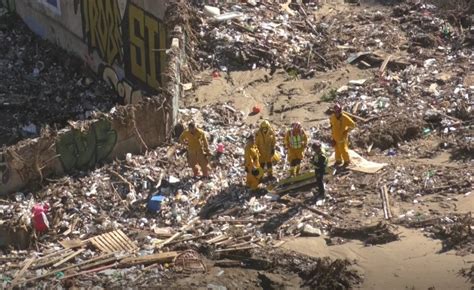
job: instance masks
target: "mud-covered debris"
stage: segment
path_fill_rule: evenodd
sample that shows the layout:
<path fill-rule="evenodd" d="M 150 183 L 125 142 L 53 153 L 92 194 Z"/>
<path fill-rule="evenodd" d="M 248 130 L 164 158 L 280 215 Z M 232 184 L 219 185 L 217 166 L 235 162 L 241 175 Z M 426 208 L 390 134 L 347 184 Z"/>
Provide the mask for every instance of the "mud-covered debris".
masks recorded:
<path fill-rule="evenodd" d="M 440 222 L 425 230 L 430 232 L 434 238 L 441 239 L 443 243 L 442 253 L 451 250 L 456 250 L 459 255 L 465 255 L 474 253 L 474 231 L 473 229 L 474 225 L 471 213 L 464 215 L 454 215 L 441 219 Z"/>
<path fill-rule="evenodd" d="M 380 222 L 375 225 L 371 226 L 366 226 L 355 228 L 341 228 L 335 227 L 330 230 L 330 235 L 350 239 L 354 239 L 361 240 L 366 245 L 370 245 L 383 244 L 398 240 L 399 240 L 399 235 L 394 232 L 393 226 L 383 222 Z"/>
<path fill-rule="evenodd" d="M 467 268 L 463 269 L 460 270 L 460 275 L 461 275 L 466 278 L 469 282 L 474 284 L 474 265 L 472 265 L 471 268 Z"/>
<path fill-rule="evenodd" d="M 365 124 L 361 124 L 360 129 L 361 127 L 360 133 L 354 136 L 354 142 L 361 147 L 366 147 L 372 144 L 376 147 L 385 150 L 393 147 L 397 147 L 399 143 L 415 139 L 421 136 L 424 127 L 424 123 L 422 120 L 405 116 L 390 116 Z"/>
<path fill-rule="evenodd" d="M 317 258 L 301 255 L 293 252 L 285 253 L 274 252 L 272 255 L 273 264 L 276 269 L 280 268 L 290 272 L 297 273 L 303 281 L 302 287 L 307 287 L 321 289 L 350 289 L 362 282 L 362 278 L 358 272 L 350 267 L 355 263 L 348 260 L 338 259 L 332 259 L 328 257 L 322 258 Z"/>

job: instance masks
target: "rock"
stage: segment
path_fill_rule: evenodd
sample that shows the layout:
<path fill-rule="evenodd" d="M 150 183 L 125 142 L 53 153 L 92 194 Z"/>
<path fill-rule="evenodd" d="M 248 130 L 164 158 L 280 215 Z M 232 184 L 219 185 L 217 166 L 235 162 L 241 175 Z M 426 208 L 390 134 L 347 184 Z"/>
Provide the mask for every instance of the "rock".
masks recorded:
<path fill-rule="evenodd" d="M 314 237 L 320 236 L 322 235 L 322 231 L 318 228 L 314 228 L 314 227 L 308 224 L 306 224 L 305 226 L 304 224 L 302 231 L 301 230 L 302 235 L 307 236 L 316 236 Z"/>

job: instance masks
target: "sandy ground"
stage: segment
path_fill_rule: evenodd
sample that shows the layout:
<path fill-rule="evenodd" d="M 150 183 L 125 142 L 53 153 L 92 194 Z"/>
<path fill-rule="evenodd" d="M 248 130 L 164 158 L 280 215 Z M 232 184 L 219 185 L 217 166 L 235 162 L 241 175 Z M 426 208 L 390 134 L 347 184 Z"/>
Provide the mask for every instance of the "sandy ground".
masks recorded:
<path fill-rule="evenodd" d="M 252 124 L 261 119 L 269 119 L 273 124 L 282 125 L 288 125 L 294 121 L 300 121 L 306 128 L 328 119 L 324 113 L 331 104 L 320 101 L 321 97 L 332 89 L 336 89 L 348 83 L 348 80 L 369 78 L 370 73 L 353 66 L 347 66 L 339 70 L 325 73 L 319 73 L 313 78 L 307 80 L 303 79 L 293 80 L 285 71 L 277 71 L 272 77 L 268 75 L 269 71 L 259 69 L 252 71 L 240 71 L 230 72 L 228 78 L 224 73 L 218 78 L 212 79 L 211 72 L 207 71 L 200 74 L 198 80 L 211 83 L 197 87 L 195 93 L 183 101 L 184 107 L 194 106 L 199 107 L 210 104 L 231 102 L 232 106 L 241 111 L 246 115 L 251 114 L 253 106 L 258 106 L 262 109 L 260 114 L 248 117 L 245 122 Z"/>
<path fill-rule="evenodd" d="M 453 251 L 441 253 L 442 244 L 440 240 L 434 240 L 426 237 L 422 231 L 398 227 L 401 239 L 387 244 L 367 247 L 358 241 L 351 241 L 341 245 L 327 246 L 324 237 L 310 238 L 297 238 L 284 243 L 283 248 L 311 256 L 320 257 L 346 258 L 357 262 L 356 268 L 364 277 L 364 281 L 360 288 L 365 289 L 472 289 L 472 284 L 458 274 L 462 268 L 470 268 L 474 260 L 474 255 L 459 256 Z M 418 212 L 438 210 L 462 214 L 472 212 L 474 203 L 474 194 L 470 193 L 448 202 L 430 202 L 434 197 L 429 195 L 422 198 L 426 200 L 421 204 L 414 204 L 404 203 L 393 208 L 396 211 L 403 212 L 413 209 Z M 440 162 L 443 156 L 431 161 L 431 163 Z M 368 217 L 367 223 L 371 222 Z"/>
<path fill-rule="evenodd" d="M 441 241 L 428 239 L 419 231 L 400 228 L 402 240 L 386 244 L 381 246 L 365 247 L 362 243 L 354 241 L 345 244 L 328 247 L 322 237 L 314 238 L 299 238 L 282 245 L 287 249 L 296 251 L 311 256 L 320 257 L 331 256 L 329 257 L 353 259 L 357 261 L 357 270 L 364 275 L 364 281 L 360 288 L 365 289 L 470 289 L 470 284 L 462 277 L 458 275 L 459 270 L 469 267 L 474 260 L 474 255 L 459 257 L 452 251 L 445 253 L 438 253 L 441 246 Z"/>
<path fill-rule="evenodd" d="M 474 259 L 474 254 L 462 257 L 456 255 L 454 251 L 439 253 L 442 246 L 441 241 L 429 239 L 420 231 L 398 227 L 402 240 L 379 246 L 365 247 L 360 241 L 351 241 L 341 245 L 327 246 L 323 237 L 313 238 L 297 238 L 286 243 L 283 248 L 316 257 L 346 258 L 357 261 L 356 269 L 365 277 L 360 289 L 470 289 L 471 284 L 458 274 L 461 269 L 470 267 Z M 201 86 L 183 102 L 184 106 L 200 107 L 211 104 L 228 103 L 248 116 L 244 122 L 257 125 L 260 119 L 268 119 L 277 127 L 282 128 L 296 120 L 301 121 L 306 128 L 328 120 L 324 113 L 330 104 L 320 100 L 332 87 L 336 89 L 353 79 L 370 78 L 370 73 L 351 66 L 346 66 L 341 70 L 325 73 L 319 73 L 316 77 L 309 80 L 293 80 L 284 72 L 278 72 L 270 78 L 265 70 L 231 72 L 227 77 L 223 75 L 218 78 L 212 79 L 209 72 L 203 72 L 198 79 L 209 83 Z M 473 210 L 474 194 L 466 196 L 459 196 L 455 199 L 450 200 L 432 195 L 422 196 L 419 204 L 394 202 L 391 209 L 396 216 L 412 209 L 418 212 L 428 212 L 433 211 L 465 213 Z M 391 160 L 400 164 L 416 164 L 452 168 L 456 168 L 460 165 L 450 161 L 450 153 L 444 152 L 432 158 L 416 158 Z M 227 285 L 232 285 L 232 275 L 239 275 L 233 271 L 218 277 L 212 274 L 208 276 L 210 285 L 222 281 Z M 258 274 L 254 271 L 243 270 L 241 274 L 248 278 L 248 286 L 245 279 L 234 285 L 238 287 L 249 286 L 256 281 Z M 376 221 L 378 217 L 359 217 L 360 212 L 355 216 L 369 224 Z M 260 105 L 262 112 L 254 116 L 249 115 L 254 105 Z M 420 140 L 427 147 L 432 146 L 436 140 L 432 141 Z M 377 156 L 378 160 L 390 163 L 389 157 Z M 192 286 L 191 281 L 183 281 L 184 285 Z"/>
<path fill-rule="evenodd" d="M 357 261 L 356 269 L 364 275 L 364 281 L 360 288 L 365 289 L 472 289 L 472 284 L 458 274 L 462 268 L 469 268 L 474 261 L 474 255 L 460 256 L 456 255 L 455 251 L 440 253 L 442 246 L 441 241 L 428 238 L 420 231 L 399 227 L 401 240 L 382 245 L 367 247 L 357 241 L 352 241 L 341 245 L 327 246 L 324 237 L 310 238 L 298 238 L 287 242 L 283 248 L 316 257 L 322 257 L 329 256 L 335 258 L 345 258 Z M 455 204 L 458 213 L 466 213 L 471 211 L 474 204 L 474 194 L 459 199 Z"/>

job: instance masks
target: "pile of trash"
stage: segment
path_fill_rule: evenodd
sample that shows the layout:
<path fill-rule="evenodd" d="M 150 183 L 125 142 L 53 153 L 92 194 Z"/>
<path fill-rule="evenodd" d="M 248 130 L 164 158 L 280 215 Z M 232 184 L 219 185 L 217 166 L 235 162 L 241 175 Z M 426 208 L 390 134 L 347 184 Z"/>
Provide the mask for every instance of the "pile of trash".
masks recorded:
<path fill-rule="evenodd" d="M 282 68 L 296 75 L 311 76 L 316 71 L 324 71 L 337 66 L 339 59 L 330 55 L 331 40 L 327 32 L 329 24 L 320 22 L 313 15 L 313 9 L 303 5 L 279 5 L 276 1 L 256 4 L 250 2 L 239 4 L 222 4 L 218 7 L 205 6 L 200 12 L 202 24 L 198 29 L 198 35 L 200 39 L 198 57 L 202 69 L 215 68 L 225 72 L 231 68 L 249 68 L 254 69 L 258 67 L 270 69 L 274 72 L 277 68 Z"/>
<path fill-rule="evenodd" d="M 445 25 L 443 21 L 424 15 L 418 6 L 408 6 L 408 19 L 389 22 L 383 13 L 336 15 L 332 18 L 314 19 L 310 8 L 303 5 L 253 4 L 249 1 L 241 5 L 224 4 L 218 8 L 206 6 L 202 11 L 200 58 L 202 64 L 227 72 L 235 64 L 246 67 L 281 67 L 308 77 L 315 70 L 324 70 L 340 65 L 342 60 L 374 72 L 376 78 L 351 80 L 346 86 L 334 89 L 334 96 L 357 121 L 357 129 L 350 135 L 355 147 L 377 161 L 386 162 L 387 167 L 375 173 L 351 170 L 341 173 L 332 168 L 327 176 L 327 195 L 325 200 L 313 200 L 313 182 L 285 191 L 272 187 L 273 182 L 267 179 L 257 192 L 250 192 L 244 185 L 245 172 L 243 168 L 245 139 L 256 127 L 245 123 L 245 115 L 234 107 L 232 102 L 180 109 L 181 124 L 175 130 L 176 138 L 191 119 L 208 133 L 211 152 L 210 161 L 212 169 L 211 179 L 194 178 L 186 162 L 186 150 L 175 142 L 140 155 L 127 154 L 125 160 L 117 160 L 100 168 L 53 180 L 40 191 L 17 193 L 10 200 L 0 202 L 0 229 L 26 233 L 30 239 L 28 245 L 19 249 L 20 243 L 1 241 L 5 255 L 0 256 L 1 286 L 43 286 L 61 282 L 65 286 L 91 287 L 95 285 L 114 287 L 150 285 L 157 282 L 172 286 L 181 277 L 206 272 L 210 266 L 237 267 L 259 270 L 260 287 L 286 287 L 278 275 L 293 275 L 299 279 L 298 287 L 341 289 L 349 288 L 361 282 L 361 277 L 350 268 L 351 261 L 311 258 L 278 250 L 288 239 L 303 236 L 325 236 L 328 245 L 339 244 L 345 239 L 358 239 L 368 246 L 396 241 L 400 237 L 393 226 L 379 220 L 396 218 L 410 226 L 423 227 L 435 237 L 443 239 L 445 249 L 467 250 L 472 253 L 472 217 L 442 217 L 431 211 L 429 219 L 422 222 L 413 208 L 427 195 L 446 200 L 472 191 L 473 173 L 469 165 L 460 163 L 456 169 L 408 162 L 417 152 L 413 147 L 418 139 L 436 135 L 447 145 L 472 144 L 473 85 L 469 80 L 467 59 L 472 57 L 472 50 L 453 46 L 447 39 L 424 45 L 435 36 L 417 37 L 418 33 L 406 37 L 397 30 L 402 20 L 416 22 L 412 15 L 423 18 L 425 25 Z M 317 128 L 307 128 L 311 136 L 330 141 L 329 128 L 324 124 Z M 287 177 L 285 155 L 282 149 L 282 161 L 274 166 L 276 182 Z M 417 48 L 417 54 L 395 56 L 395 50 Z M 394 55 L 375 52 L 376 48 L 386 48 Z M 311 170 L 306 158 L 302 167 L 303 171 Z M 277 143 L 283 144 L 280 130 Z M 378 221 L 367 227 L 367 220 Z"/>
<path fill-rule="evenodd" d="M 474 253 L 474 237 L 472 216 L 469 212 L 468 214 L 451 214 L 433 218 L 434 217 L 429 217 L 413 219 L 404 219 L 402 223 L 409 227 L 418 228 L 423 228 L 426 235 L 432 238 L 442 240 L 443 246 L 440 252 L 444 252 L 452 250 L 455 250 L 457 254 L 462 256 L 472 254 Z"/>
<path fill-rule="evenodd" d="M 280 247 L 288 236 L 320 236 L 332 225 L 336 225 L 338 219 L 328 219 L 331 215 L 324 211 L 305 204 L 303 200 L 290 197 L 282 202 L 277 202 L 278 196 L 262 188 L 257 195 L 251 195 L 243 184 L 243 151 L 245 136 L 254 130 L 240 121 L 244 115 L 228 103 L 206 107 L 198 111 L 191 109 L 181 109 L 182 119 L 207 120 L 203 128 L 212 136 L 209 141 L 212 153 L 211 163 L 214 169 L 211 180 L 195 180 L 188 166 L 181 147 L 175 145 L 158 148 L 143 155 L 127 154 L 125 160 L 117 161 L 88 173 L 77 172 L 75 176 L 63 177 L 36 193 L 17 193 L 10 202 L 1 206 L 0 217 L 2 227 L 20 231 L 25 230 L 32 235 L 31 246 L 35 245 L 34 251 L 8 250 L 10 262 L 2 265 L 2 280 L 15 285 L 43 282 L 60 281 L 86 273 L 107 273 L 109 268 L 123 268 L 127 276 L 113 283 L 124 283 L 128 279 L 137 278 L 142 268 L 137 266 L 152 263 L 169 263 L 173 265 L 159 271 L 175 271 L 182 254 L 191 249 L 197 252 L 184 259 L 196 261 L 197 269 L 202 269 L 201 262 L 208 258 L 218 260 L 233 254 L 248 255 Z M 287 174 L 277 165 L 277 177 L 283 177 Z M 85 278 L 82 285 L 91 285 L 98 282 Z M 223 145 L 224 151 L 217 155 L 217 144 Z M 18 269 L 23 267 L 25 271 L 18 275 Z M 101 285 L 106 285 L 107 279 L 101 279 Z"/>
<path fill-rule="evenodd" d="M 34 35 L 18 16 L 8 14 L 0 16 L 0 123 L 0 144 L 12 145 L 24 138 L 38 137 L 41 130 L 47 126 L 57 129 L 61 129 L 66 125 L 68 120 L 86 120 L 96 112 L 107 112 L 119 101 L 115 92 L 92 72 L 87 69 L 81 59 L 66 52 L 55 45 Z"/>

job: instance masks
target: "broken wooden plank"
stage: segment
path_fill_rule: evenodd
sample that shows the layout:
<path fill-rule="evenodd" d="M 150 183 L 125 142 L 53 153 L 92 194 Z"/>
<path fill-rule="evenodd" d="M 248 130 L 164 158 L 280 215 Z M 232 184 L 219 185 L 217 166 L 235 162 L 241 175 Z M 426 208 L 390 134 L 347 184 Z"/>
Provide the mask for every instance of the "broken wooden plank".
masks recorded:
<path fill-rule="evenodd" d="M 236 248 L 238 248 L 249 245 L 255 242 L 253 240 L 249 240 L 251 241 L 248 241 L 236 244 L 233 244 L 227 247 L 227 249 Z"/>
<path fill-rule="evenodd" d="M 115 253 L 109 253 L 111 254 L 107 254 L 94 258 L 81 262 L 77 264 L 50 271 L 42 275 L 38 276 L 22 281 L 20 284 L 22 284 L 38 280 L 55 274 L 59 272 L 63 272 L 67 270 L 73 269 L 75 268 L 80 269 L 80 267 L 84 266 L 96 261 L 100 261 L 104 263 L 108 262 L 112 259 L 117 259 L 117 257 L 108 258 L 117 254 Z"/>
<path fill-rule="evenodd" d="M 286 196 L 282 199 L 286 199 L 288 200 L 293 204 L 302 206 L 307 209 L 317 214 L 325 217 L 329 219 L 332 219 L 332 217 L 327 213 L 309 206 L 307 205 L 303 202 L 295 198 L 288 196 Z"/>
<path fill-rule="evenodd" d="M 35 260 L 35 258 L 31 258 L 27 260 L 22 268 L 16 273 L 15 277 L 11 283 L 12 285 L 10 286 L 14 287 L 17 285 L 21 278 L 22 280 L 23 276 L 28 269 Z"/>
<path fill-rule="evenodd" d="M 223 234 L 222 234 L 218 236 L 210 239 L 206 241 L 206 243 L 211 244 L 219 242 L 228 238 L 228 236 Z"/>
<path fill-rule="evenodd" d="M 92 269 L 83 271 L 78 273 L 70 274 L 72 275 L 67 275 L 61 278 L 61 280 L 67 279 L 75 277 L 86 274 L 102 271 L 107 269 L 115 267 L 118 264 L 116 263 L 112 263 L 114 264 L 107 265 Z"/>
<path fill-rule="evenodd" d="M 52 265 L 54 266 L 51 267 L 55 268 L 61 265 L 75 257 L 85 251 L 85 249 L 80 249 L 66 257 L 60 261 Z"/>
<path fill-rule="evenodd" d="M 69 251 L 62 252 L 61 255 L 55 256 L 51 256 L 45 259 L 35 260 L 34 265 L 30 267 L 33 270 L 44 267 L 49 266 L 66 257 L 72 253 L 74 251 L 70 249 L 66 249 Z M 40 263 L 37 262 L 41 261 L 40 262 Z"/>
<path fill-rule="evenodd" d="M 247 250 L 257 248 L 259 247 L 256 245 L 252 245 L 250 246 L 243 247 L 237 248 L 225 249 L 221 249 L 214 251 L 217 252 L 227 252 L 236 251 Z"/>
<path fill-rule="evenodd" d="M 385 70 L 388 64 L 392 58 L 392 55 L 388 55 L 384 61 L 379 69 L 380 75 L 381 73 L 382 75 Z"/>
<path fill-rule="evenodd" d="M 387 187 L 385 184 L 382 188 L 381 186 L 381 193 L 380 193 L 383 205 L 384 217 L 386 219 L 391 219 L 392 217 L 388 196 L 388 192 Z"/>
<path fill-rule="evenodd" d="M 254 223 L 252 224 L 259 223 L 263 223 L 268 221 L 268 219 L 255 219 L 251 220 L 251 219 L 246 220 L 242 219 L 230 220 L 224 220 L 214 219 L 213 218 L 212 223 L 224 223 L 239 224 L 243 224 Z"/>
<path fill-rule="evenodd" d="M 225 245 L 233 241 L 233 237 L 227 237 L 227 238 L 221 241 L 217 242 L 214 243 L 215 246 L 220 246 Z"/>
<path fill-rule="evenodd" d="M 63 240 L 58 242 L 66 249 L 71 249 L 79 247 L 81 247 L 87 244 L 87 242 L 80 239 L 74 239 L 70 240 Z"/>
<path fill-rule="evenodd" d="M 282 240 L 280 241 L 271 247 L 276 248 L 281 247 L 285 242 L 286 244 L 286 241 L 284 240 Z"/>
<path fill-rule="evenodd" d="M 154 263 L 166 263 L 170 262 L 179 255 L 179 253 L 174 251 L 169 252 L 159 253 L 155 254 L 142 256 L 125 258 L 121 260 L 118 266 L 121 267 L 129 267 L 137 265 L 144 265 Z"/>
<path fill-rule="evenodd" d="M 167 238 L 171 237 L 174 233 L 170 228 L 153 228 L 153 231 L 156 236 L 163 238 Z"/>
<path fill-rule="evenodd" d="M 191 241 L 203 238 L 208 237 L 215 234 L 211 233 L 208 233 L 208 234 L 201 235 L 193 237 L 180 240 L 175 241 L 168 243 L 168 245 L 180 243 L 184 242 Z"/>
<path fill-rule="evenodd" d="M 385 186 L 384 184 L 383 189 L 385 200 L 386 207 L 387 209 L 388 219 L 391 219 L 392 217 L 391 209 L 390 204 L 388 193 L 388 190 L 386 184 Z"/>
<path fill-rule="evenodd" d="M 182 226 L 182 227 L 179 232 L 178 232 L 171 237 L 164 241 L 158 245 L 157 246 L 158 248 L 162 248 L 163 247 L 177 238 L 182 235 L 186 231 L 194 225 L 199 219 L 199 217 L 196 217 L 191 220 L 186 225 Z"/>
<path fill-rule="evenodd" d="M 68 227 L 68 231 L 67 229 L 63 234 L 65 236 L 69 235 L 72 231 L 74 231 L 75 228 L 77 223 L 78 223 L 80 219 L 77 216 L 73 221 L 69 228 Z"/>
<path fill-rule="evenodd" d="M 62 249 L 60 250 L 54 251 L 42 257 L 38 257 L 35 261 L 35 264 L 45 259 L 47 259 L 51 257 L 56 255 L 63 254 L 65 252 L 69 252 L 73 251 L 68 248 L 64 249 Z"/>

